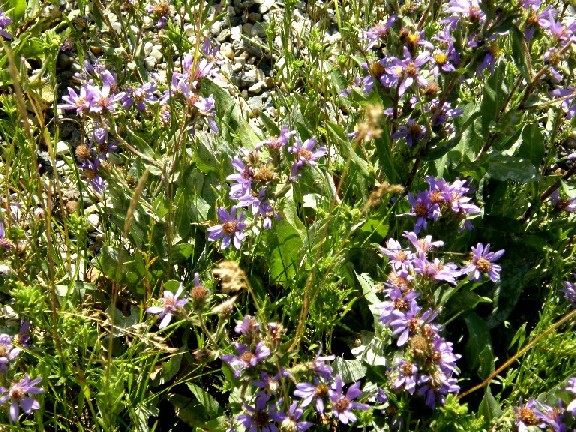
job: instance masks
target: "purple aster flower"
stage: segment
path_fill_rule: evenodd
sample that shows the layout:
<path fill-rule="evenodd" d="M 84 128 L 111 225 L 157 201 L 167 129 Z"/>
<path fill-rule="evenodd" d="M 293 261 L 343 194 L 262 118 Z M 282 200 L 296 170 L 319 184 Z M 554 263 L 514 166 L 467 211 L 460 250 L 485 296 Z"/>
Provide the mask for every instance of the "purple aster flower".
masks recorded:
<path fill-rule="evenodd" d="M 557 98 L 562 99 L 561 107 L 567 114 L 567 119 L 571 119 L 576 113 L 576 105 L 575 101 L 576 95 L 576 89 L 571 86 L 565 89 L 559 89 L 553 90 L 550 94 Z"/>
<path fill-rule="evenodd" d="M 161 301 L 163 306 L 154 306 L 150 307 L 145 311 L 148 313 L 155 314 L 159 314 L 161 321 L 158 329 L 163 329 L 171 322 L 172 314 L 181 311 L 184 305 L 188 303 L 188 299 L 177 299 L 182 294 L 183 288 L 182 282 L 178 290 L 175 295 L 170 291 L 164 291 Z"/>
<path fill-rule="evenodd" d="M 432 261 L 428 261 L 424 255 L 420 255 L 420 257 L 414 259 L 414 270 L 416 274 L 419 274 L 428 279 L 432 279 L 444 281 L 454 285 L 456 285 L 456 278 L 461 277 L 461 272 L 453 262 L 443 263 L 437 257 Z"/>
<path fill-rule="evenodd" d="M 280 386 L 279 381 L 286 377 L 291 375 L 282 368 L 279 373 L 272 376 L 268 375 L 264 370 L 260 374 L 260 379 L 252 382 L 252 385 L 263 390 L 260 392 L 264 392 L 270 395 L 276 394 Z"/>
<path fill-rule="evenodd" d="M 391 58 L 389 65 L 385 68 L 387 75 L 384 81 L 381 79 L 382 84 L 389 88 L 394 85 L 398 85 L 398 93 L 400 97 L 405 93 L 406 89 L 416 83 L 422 87 L 428 86 L 428 81 L 420 75 L 420 68 L 426 64 L 431 59 L 428 50 L 421 53 L 414 59 L 407 47 L 404 47 L 404 59 L 400 60 L 400 59 Z"/>
<path fill-rule="evenodd" d="M 314 374 L 328 381 L 332 380 L 333 376 L 333 368 L 328 364 L 326 364 L 327 361 L 331 361 L 335 359 L 335 355 L 321 356 L 321 348 L 317 354 L 315 358 L 311 363 L 310 368 Z"/>
<path fill-rule="evenodd" d="M 570 378 L 568 381 L 568 385 L 565 389 L 570 392 L 574 395 L 576 396 L 576 378 Z M 572 416 L 576 416 L 576 398 L 574 398 L 569 404 L 566 408 L 567 413 L 568 411 Z"/>
<path fill-rule="evenodd" d="M 206 118 L 211 129 L 214 133 L 218 133 L 219 131 L 214 118 L 216 113 L 215 110 L 215 100 L 212 94 L 207 98 L 200 96 L 198 101 L 193 104 L 198 110 L 199 113 Z"/>
<path fill-rule="evenodd" d="M 241 334 L 245 336 L 249 340 L 255 339 L 259 336 L 260 332 L 260 323 L 256 319 L 249 315 L 246 315 L 242 321 L 237 321 L 234 329 L 237 334 Z"/>
<path fill-rule="evenodd" d="M 0 223 L 0 251 L 8 251 L 14 249 L 15 245 L 14 244 L 10 239 L 6 237 L 5 231 L 4 224 L 1 220 Z"/>
<path fill-rule="evenodd" d="M 245 214 L 241 213 L 238 217 L 236 216 L 237 210 L 236 206 L 232 206 L 230 213 L 222 207 L 219 207 L 217 211 L 221 224 L 208 228 L 209 235 L 208 238 L 209 241 L 215 241 L 222 238 L 222 248 L 225 249 L 233 242 L 235 248 L 240 250 L 241 244 L 245 237 L 245 235 L 242 231 L 246 228 L 246 224 L 243 222 L 245 218 Z"/>
<path fill-rule="evenodd" d="M 409 147 L 413 146 L 427 134 L 424 127 L 416 123 L 415 119 L 408 119 L 407 125 L 403 125 L 399 126 L 397 132 L 391 135 L 391 139 L 405 138 Z"/>
<path fill-rule="evenodd" d="M 232 166 L 237 172 L 226 177 L 226 179 L 235 182 L 230 187 L 230 198 L 237 200 L 246 195 L 251 195 L 252 191 L 252 181 L 254 174 L 252 167 L 246 164 L 242 159 L 235 157 L 232 162 Z"/>
<path fill-rule="evenodd" d="M 301 407 L 305 407 L 313 403 L 316 410 L 319 414 L 323 414 L 325 409 L 325 398 L 328 397 L 329 391 L 329 387 L 330 386 L 314 377 L 314 384 L 308 383 L 296 383 L 296 389 L 294 392 L 294 396 L 302 398 Z"/>
<path fill-rule="evenodd" d="M 472 247 L 471 263 L 462 269 L 462 274 L 466 274 L 471 275 L 470 280 L 475 281 L 480 280 L 482 274 L 487 274 L 492 282 L 496 282 L 500 280 L 500 274 L 501 266 L 493 262 L 497 260 L 505 253 L 503 249 L 496 252 L 489 252 L 490 244 L 485 245 L 478 243 L 476 247 Z"/>
<path fill-rule="evenodd" d="M 15 360 L 22 350 L 21 348 L 14 347 L 12 344 L 12 339 L 9 335 L 5 334 L 0 334 L 0 370 L 5 374 L 8 366 L 11 361 Z"/>
<path fill-rule="evenodd" d="M 327 147 L 321 147 L 314 150 L 316 143 L 316 138 L 310 138 L 302 143 L 300 139 L 296 138 L 293 146 L 288 149 L 289 152 L 295 154 L 297 159 L 293 164 L 291 170 L 291 178 L 294 182 L 298 175 L 298 170 L 306 165 L 315 165 L 317 160 L 327 154 Z"/>
<path fill-rule="evenodd" d="M 0 387 L 0 393 L 7 393 L 0 397 L 0 406 L 6 403 L 10 403 L 9 408 L 9 413 L 13 422 L 17 422 L 19 415 L 19 406 L 26 414 L 30 414 L 32 410 L 36 410 L 40 408 L 39 402 L 28 395 L 35 395 L 43 392 L 45 390 L 36 386 L 42 381 L 42 378 L 37 378 L 32 380 L 26 375 L 21 381 L 13 383 L 10 388 Z"/>
<path fill-rule="evenodd" d="M 156 20 L 155 27 L 160 30 L 166 26 L 172 12 L 172 7 L 169 0 L 160 0 L 151 2 L 145 9 L 146 13 L 152 16 Z"/>
<path fill-rule="evenodd" d="M 246 432 L 278 432 L 278 428 L 275 423 L 282 421 L 284 416 L 279 413 L 274 405 L 266 406 L 271 396 L 267 395 L 263 395 L 262 397 L 257 397 L 256 400 L 255 407 L 252 407 L 246 404 L 244 406 L 247 412 L 240 414 L 236 419 L 241 422 L 245 428 Z"/>
<path fill-rule="evenodd" d="M 24 347 L 28 348 L 30 343 L 30 325 L 31 323 L 29 319 L 26 319 L 22 318 L 20 322 L 20 329 L 17 336 L 18 344 Z"/>
<path fill-rule="evenodd" d="M 514 408 L 517 418 L 516 424 L 519 432 L 529 432 L 528 426 L 537 426 L 542 429 L 546 427 L 544 420 L 545 416 L 540 409 L 540 404 L 535 399 L 531 398 L 522 406 L 522 400 L 520 400 L 520 406 Z"/>
<path fill-rule="evenodd" d="M 405 231 L 402 236 L 406 238 L 411 242 L 417 254 L 422 254 L 426 255 L 432 248 L 436 248 L 444 246 L 444 242 L 440 240 L 434 241 L 432 240 L 432 236 L 428 235 L 422 238 L 418 238 L 416 232 Z"/>
<path fill-rule="evenodd" d="M 576 307 L 576 288 L 574 284 L 570 282 L 566 281 L 563 282 L 564 288 L 561 290 L 564 294 L 564 298 L 572 304 L 572 307 Z"/>
<path fill-rule="evenodd" d="M 145 83 L 138 87 L 128 89 L 125 93 L 123 97 L 120 102 L 123 108 L 128 108 L 134 104 L 136 104 L 137 110 L 141 112 L 145 111 L 146 107 L 146 103 L 152 103 L 157 101 L 159 99 L 154 95 L 157 90 L 155 82 L 151 81 Z"/>
<path fill-rule="evenodd" d="M 388 290 L 388 296 L 390 300 L 387 300 L 375 306 L 376 309 L 383 310 L 378 321 L 385 325 L 391 326 L 391 323 L 399 318 L 401 318 L 410 312 L 414 317 L 419 313 L 420 309 L 415 299 L 420 295 L 414 291 L 403 292 L 400 288 L 393 288 Z"/>
<path fill-rule="evenodd" d="M 267 347 L 263 341 L 260 341 L 253 350 L 247 345 L 234 342 L 232 344 L 236 349 L 238 355 L 228 354 L 221 356 L 222 360 L 229 364 L 229 365 L 234 371 L 234 376 L 239 377 L 244 370 L 251 369 L 270 356 L 271 350 Z"/>
<path fill-rule="evenodd" d="M 392 386 L 396 389 L 402 388 L 410 394 L 414 394 L 418 381 L 419 381 L 417 364 L 409 362 L 405 360 L 401 359 L 398 364 L 397 372 L 398 374 Z"/>
<path fill-rule="evenodd" d="M 380 252 L 389 258 L 388 263 L 395 269 L 405 269 L 410 267 L 410 263 L 413 257 L 411 251 L 403 249 L 399 242 L 394 239 L 389 239 L 386 243 L 386 248 L 380 246 L 379 249 Z"/>
<path fill-rule="evenodd" d="M 343 392 L 343 385 L 341 376 L 337 374 L 335 381 L 332 385 L 329 391 L 329 397 L 331 402 L 333 415 L 338 418 L 339 422 L 346 424 L 356 422 L 356 417 L 352 411 L 353 409 L 366 410 L 370 407 L 365 404 L 354 401 L 364 393 L 360 389 L 360 384 L 358 381 L 349 387 L 345 395 Z"/>
<path fill-rule="evenodd" d="M 90 112 L 98 113 L 100 114 L 112 111 L 116 108 L 118 103 L 125 97 L 125 93 L 123 92 L 116 94 L 112 94 L 113 89 L 116 85 L 115 79 L 109 71 L 108 74 L 103 75 L 102 79 L 103 83 L 102 88 L 93 87 L 92 91 L 93 91 L 92 97 L 90 101 Z"/>
<path fill-rule="evenodd" d="M 380 22 L 366 31 L 365 35 L 368 40 L 368 44 L 365 46 L 367 51 L 375 46 L 379 45 L 380 41 L 387 35 L 390 28 L 398 19 L 396 15 L 392 15 L 384 22 L 386 23 Z"/>
<path fill-rule="evenodd" d="M 298 406 L 297 402 L 293 402 L 290 406 L 287 412 L 282 414 L 283 419 L 281 421 L 281 425 L 280 430 L 283 431 L 299 432 L 304 431 L 308 429 L 313 426 L 313 423 L 304 421 L 298 421 L 302 416 L 304 412 L 302 408 Z M 278 404 L 280 406 L 282 403 L 282 399 Z"/>
<path fill-rule="evenodd" d="M 12 24 L 12 19 L 7 16 L 1 9 L 0 12 L 0 36 L 8 40 L 12 40 L 12 36 L 6 29 L 7 26 Z"/>
<path fill-rule="evenodd" d="M 259 150 L 262 146 L 266 146 L 269 150 L 277 150 L 286 146 L 289 142 L 290 138 L 296 135 L 296 130 L 289 130 L 288 126 L 283 126 L 281 130 L 279 136 L 270 138 L 264 141 L 257 146 L 255 150 Z"/>
<path fill-rule="evenodd" d="M 557 22 L 555 18 L 558 12 L 554 9 L 548 6 L 538 17 L 538 22 L 541 27 L 549 31 L 555 39 L 559 41 L 563 41 L 569 39 L 570 33 L 562 24 L 559 20 Z"/>
<path fill-rule="evenodd" d="M 80 116 L 89 112 L 93 101 L 97 94 L 97 90 L 94 86 L 87 84 L 83 84 L 80 89 L 80 94 L 77 94 L 74 89 L 68 87 L 68 95 L 61 98 L 68 103 L 58 105 L 58 109 L 69 110 L 76 110 L 77 114 Z"/>
<path fill-rule="evenodd" d="M 460 389 L 455 378 L 447 377 L 442 371 L 437 371 L 431 376 L 426 375 L 420 378 L 417 394 L 425 398 L 425 403 L 429 408 L 434 409 L 437 404 L 443 405 L 445 402 L 445 396 L 450 393 L 457 394 Z"/>
<path fill-rule="evenodd" d="M 440 103 L 437 99 L 433 99 L 430 103 L 430 105 L 425 109 L 432 114 L 433 120 L 433 126 L 437 127 L 444 124 L 449 120 L 461 115 L 464 111 L 460 108 L 451 108 L 451 104 L 449 102 L 445 102 L 440 105 Z"/>
<path fill-rule="evenodd" d="M 408 200 L 411 206 L 411 212 L 400 215 L 406 215 L 417 216 L 416 223 L 414 229 L 414 233 L 418 234 L 423 229 L 427 229 L 427 221 L 430 220 L 436 221 L 440 217 L 441 213 L 440 206 L 436 203 L 431 201 L 429 192 L 420 192 L 415 195 L 408 193 Z"/>
<path fill-rule="evenodd" d="M 473 23 L 483 24 L 486 19 L 486 15 L 480 8 L 479 0 L 450 0 L 446 5 L 444 12 L 451 15 L 450 17 L 442 21 L 450 24 L 450 27 L 454 28 L 461 19 L 466 19 Z"/>

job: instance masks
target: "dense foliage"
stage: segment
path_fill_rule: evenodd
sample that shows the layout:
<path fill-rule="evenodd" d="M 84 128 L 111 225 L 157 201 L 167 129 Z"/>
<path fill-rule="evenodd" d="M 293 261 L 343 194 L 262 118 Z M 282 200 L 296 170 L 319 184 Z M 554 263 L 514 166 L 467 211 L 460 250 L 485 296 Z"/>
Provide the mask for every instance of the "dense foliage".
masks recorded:
<path fill-rule="evenodd" d="M 491 1 L 338 1 L 316 2 L 129 0 L 59 2 L 0 1 L 0 183 L 0 301 L 0 422 L 7 430 L 166 431 L 193 430 L 266 432 L 315 430 L 484 431 L 576 430 L 576 289 L 574 284 L 576 91 L 576 8 L 567 2 L 539 0 Z M 258 82 L 238 77 L 245 64 L 262 64 L 267 76 Z M 273 109 L 251 109 L 246 101 L 266 88 Z M 227 25 L 243 33 L 232 45 L 211 30 Z"/>

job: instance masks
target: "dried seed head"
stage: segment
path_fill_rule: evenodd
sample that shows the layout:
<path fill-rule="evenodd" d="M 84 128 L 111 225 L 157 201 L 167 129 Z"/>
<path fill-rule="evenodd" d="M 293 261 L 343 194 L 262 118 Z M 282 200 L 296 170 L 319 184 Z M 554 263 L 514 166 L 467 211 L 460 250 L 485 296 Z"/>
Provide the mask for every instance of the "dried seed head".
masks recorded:
<path fill-rule="evenodd" d="M 84 144 L 81 144 L 76 147 L 75 151 L 75 155 L 81 160 L 89 160 L 92 155 L 91 150 L 88 145 Z"/>
<path fill-rule="evenodd" d="M 248 285 L 247 277 L 245 273 L 238 265 L 235 261 L 222 261 L 213 271 L 214 277 L 220 279 L 223 293 L 227 294 L 238 291 L 243 289 L 247 289 Z"/>

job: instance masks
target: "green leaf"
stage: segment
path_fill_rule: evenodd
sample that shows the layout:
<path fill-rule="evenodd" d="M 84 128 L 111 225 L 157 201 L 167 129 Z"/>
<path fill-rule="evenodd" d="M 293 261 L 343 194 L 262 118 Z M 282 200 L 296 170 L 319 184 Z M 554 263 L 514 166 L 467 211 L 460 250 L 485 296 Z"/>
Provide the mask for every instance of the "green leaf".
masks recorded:
<path fill-rule="evenodd" d="M 275 281 L 282 284 L 294 278 L 297 271 L 299 251 L 303 244 L 297 230 L 286 220 L 280 220 L 275 223 L 272 229 L 269 233 L 271 237 L 271 251 L 269 259 L 270 273 L 270 277 Z"/>
<path fill-rule="evenodd" d="M 356 277 L 362 288 L 363 294 L 366 300 L 372 305 L 379 303 L 381 303 L 380 299 L 376 295 L 376 285 L 370 276 L 366 273 L 359 274 L 355 272 Z"/>
<path fill-rule="evenodd" d="M 512 46 L 512 57 L 516 66 L 526 81 L 529 82 L 532 80 L 530 73 L 530 60 L 529 62 L 530 52 L 525 41 L 524 34 L 520 31 L 516 25 L 513 25 L 510 30 Z"/>
<path fill-rule="evenodd" d="M 488 160 L 488 165 L 487 174 L 493 178 L 501 181 L 514 180 L 523 183 L 528 183 L 537 180 L 538 176 L 536 169 L 530 160 L 522 158 L 497 154 L 491 154 Z"/>
<path fill-rule="evenodd" d="M 484 87 L 482 101 L 480 107 L 480 113 L 482 121 L 482 134 L 485 139 L 487 138 L 491 124 L 495 123 L 505 103 L 507 96 L 507 90 L 505 86 L 505 79 L 504 74 L 505 66 L 505 62 L 500 62 L 493 72 L 487 79 Z"/>
<path fill-rule="evenodd" d="M 542 163 L 545 153 L 544 137 L 540 129 L 541 129 L 539 125 L 535 123 L 527 124 L 522 131 L 522 142 L 516 154 L 520 158 L 528 159 L 534 167 L 539 167 Z"/>
<path fill-rule="evenodd" d="M 355 382 L 365 377 L 367 368 L 363 365 L 361 361 L 357 360 L 345 360 L 341 357 L 337 357 L 332 363 L 335 373 L 340 375 L 344 383 L 350 383 Z"/>
<path fill-rule="evenodd" d="M 485 392 L 484 396 L 479 406 L 478 410 L 478 414 L 482 415 L 486 420 L 486 421 L 490 422 L 495 419 L 502 415 L 502 410 L 499 404 L 496 400 L 492 394 L 489 386 L 487 386 Z"/>
<path fill-rule="evenodd" d="M 218 125 L 220 129 L 222 136 L 232 135 L 232 137 L 237 137 L 243 147 L 251 150 L 263 140 L 244 118 L 238 104 L 230 97 L 229 93 L 210 80 L 204 79 L 202 82 L 202 93 L 205 95 L 213 95 L 216 103 L 216 118 L 219 119 Z"/>
<path fill-rule="evenodd" d="M 223 412 L 219 404 L 215 398 L 202 388 L 196 385 L 191 383 L 186 383 L 187 386 L 195 397 L 199 403 L 204 409 L 204 412 L 207 416 L 206 420 L 216 418 Z"/>
<path fill-rule="evenodd" d="M 487 323 L 479 316 L 475 312 L 470 312 L 464 317 L 468 332 L 468 339 L 465 348 L 465 354 L 472 368 L 477 368 L 478 375 L 481 379 L 485 379 L 494 369 L 494 358 L 492 350 L 492 342 Z"/>
<path fill-rule="evenodd" d="M 20 21 L 21 20 L 25 13 L 27 4 L 26 0 L 10 0 L 10 4 L 11 8 L 13 8 L 11 16 L 12 16 L 14 22 L 16 23 Z"/>
<path fill-rule="evenodd" d="M 400 183 L 402 180 L 401 176 L 398 174 L 394 160 L 392 156 L 390 134 L 386 122 L 381 125 L 382 133 L 375 141 L 378 159 L 380 166 L 389 182 L 393 184 L 396 183 Z"/>

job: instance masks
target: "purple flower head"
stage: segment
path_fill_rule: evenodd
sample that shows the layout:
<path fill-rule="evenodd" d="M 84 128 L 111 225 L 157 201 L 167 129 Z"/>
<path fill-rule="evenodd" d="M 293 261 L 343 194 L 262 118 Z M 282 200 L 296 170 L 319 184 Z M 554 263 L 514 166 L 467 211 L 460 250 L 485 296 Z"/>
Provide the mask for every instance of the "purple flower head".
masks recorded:
<path fill-rule="evenodd" d="M 314 360 L 311 363 L 310 368 L 316 376 L 320 377 L 330 382 L 333 378 L 333 368 L 328 364 L 326 364 L 327 361 L 331 361 L 335 359 L 335 355 L 321 356 L 321 349 L 320 349 Z"/>
<path fill-rule="evenodd" d="M 499 264 L 494 264 L 494 261 L 498 260 L 504 253 L 503 249 L 496 252 L 489 252 L 490 244 L 485 245 L 478 243 L 476 247 L 472 247 L 472 255 L 470 264 L 462 269 L 462 274 L 467 274 L 470 276 L 470 280 L 475 281 L 480 280 L 482 274 L 487 274 L 492 282 L 496 282 L 500 280 L 500 272 L 501 268 Z"/>
<path fill-rule="evenodd" d="M 418 216 L 416 222 L 414 229 L 414 233 L 418 234 L 423 229 L 427 229 L 427 220 L 437 220 L 441 214 L 440 206 L 438 204 L 431 201 L 430 196 L 427 192 L 418 192 L 415 197 L 412 193 L 408 193 L 408 200 L 411 206 L 411 212 L 402 215 Z"/>
<path fill-rule="evenodd" d="M 17 338 L 18 344 L 27 348 L 29 347 L 30 341 L 30 325 L 31 323 L 29 319 L 26 319 L 22 318 L 20 322 L 21 327 L 18 333 Z"/>
<path fill-rule="evenodd" d="M 313 426 L 313 423 L 304 421 L 299 421 L 303 414 L 304 410 L 298 406 L 297 402 L 293 402 L 290 406 L 288 410 L 283 416 L 280 429 L 282 431 L 300 432 L 308 429 Z M 280 407 L 282 400 L 278 404 Z"/>
<path fill-rule="evenodd" d="M 550 94 L 557 98 L 561 98 L 562 102 L 561 106 L 563 110 L 567 112 L 567 119 L 571 119 L 576 113 L 576 101 L 575 103 L 576 95 L 576 89 L 571 86 L 565 89 L 559 89 L 553 90 Z"/>
<path fill-rule="evenodd" d="M 284 378 L 291 375 L 283 369 L 275 375 L 269 376 L 264 370 L 260 374 L 260 379 L 252 382 L 252 385 L 263 390 L 260 390 L 270 395 L 276 394 L 280 386 L 279 381 Z"/>
<path fill-rule="evenodd" d="M 329 396 L 332 407 L 332 413 L 340 422 L 346 424 L 356 422 L 356 417 L 352 411 L 353 409 L 364 410 L 369 409 L 368 405 L 354 401 L 364 393 L 360 389 L 360 383 L 357 382 L 348 388 L 346 394 L 343 393 L 343 385 L 341 376 L 337 374 L 335 381 L 332 385 L 329 391 Z"/>
<path fill-rule="evenodd" d="M 232 344 L 236 349 L 238 355 L 228 354 L 221 356 L 222 360 L 229 364 L 234 371 L 234 376 L 239 377 L 244 370 L 251 369 L 270 356 L 271 350 L 267 347 L 263 341 L 260 341 L 253 350 L 247 345 L 234 342 Z"/>
<path fill-rule="evenodd" d="M 97 94 L 97 90 L 94 86 L 84 83 L 80 89 L 80 95 L 73 89 L 68 87 L 68 95 L 61 98 L 67 103 L 58 105 L 58 109 L 69 110 L 76 110 L 76 113 L 80 116 L 89 112 L 93 101 Z"/>
<path fill-rule="evenodd" d="M 8 366 L 11 361 L 15 360 L 22 350 L 21 348 L 14 347 L 12 344 L 12 339 L 9 335 L 5 334 L 0 334 L 0 370 L 4 373 L 6 373 Z"/>
<path fill-rule="evenodd" d="M 575 396 L 576 396 L 576 382 L 576 378 L 570 378 L 568 381 L 568 385 L 565 389 L 570 392 Z M 566 408 L 567 413 L 568 411 L 572 416 L 576 416 L 576 397 L 575 397 L 569 404 Z"/>
<path fill-rule="evenodd" d="M 8 251 L 14 249 L 15 245 L 14 244 L 10 239 L 6 237 L 5 231 L 4 224 L 1 220 L 0 223 L 0 251 Z"/>
<path fill-rule="evenodd" d="M 233 242 L 235 248 L 240 249 L 242 241 L 244 240 L 245 236 L 243 232 L 247 225 L 243 222 L 245 218 L 245 214 L 241 213 L 238 217 L 236 216 L 237 210 L 236 206 L 233 206 L 230 212 L 220 206 L 217 211 L 221 224 L 208 228 L 209 235 L 208 238 L 209 241 L 215 241 L 222 238 L 222 248 L 225 249 Z"/>
<path fill-rule="evenodd" d="M 368 40 L 368 43 L 366 47 L 367 51 L 375 46 L 379 45 L 380 41 L 387 35 L 390 28 L 398 19 L 396 15 L 392 15 L 384 22 L 386 23 L 380 22 L 366 31 L 365 35 Z"/>
<path fill-rule="evenodd" d="M 237 334 L 241 334 L 245 336 L 248 340 L 252 340 L 258 338 L 260 331 L 260 323 L 256 319 L 249 315 L 246 315 L 242 321 L 237 321 L 234 329 Z"/>
<path fill-rule="evenodd" d="M 405 138 L 407 143 L 409 147 L 413 146 L 427 134 L 424 127 L 416 123 L 415 119 L 408 119 L 407 125 L 403 125 L 399 126 L 397 132 L 391 135 L 391 139 Z"/>
<path fill-rule="evenodd" d="M 12 24 L 12 19 L 7 16 L 1 9 L 0 12 L 0 36 L 8 40 L 12 40 L 12 36 L 6 29 L 7 26 Z"/>
<path fill-rule="evenodd" d="M 461 273 L 455 264 L 450 262 L 446 263 L 441 262 L 437 257 L 432 261 L 428 261 L 424 255 L 420 255 L 420 257 L 414 259 L 414 272 L 423 276 L 428 279 L 432 279 L 444 281 L 454 285 L 456 285 L 456 278 L 460 277 Z"/>
<path fill-rule="evenodd" d="M 564 288 L 561 290 L 564 294 L 564 298 L 572 304 L 572 307 L 576 307 L 576 288 L 574 284 L 570 282 L 566 281 L 563 282 Z"/>
<path fill-rule="evenodd" d="M 295 136 L 297 132 L 294 130 L 289 130 L 288 126 L 283 126 L 281 130 L 279 136 L 270 138 L 264 141 L 257 146 L 255 150 L 259 150 L 264 146 L 271 150 L 278 150 L 281 148 L 285 147 L 288 143 L 291 137 Z"/>
<path fill-rule="evenodd" d="M 404 47 L 404 60 L 391 58 L 389 64 L 385 69 L 387 75 L 384 79 L 380 79 L 383 85 L 387 87 L 398 86 L 398 93 L 401 97 L 409 87 L 416 83 L 422 87 L 428 86 L 428 81 L 420 75 L 420 68 L 426 64 L 431 59 L 428 51 L 422 52 L 414 59 L 407 47 Z"/>
<path fill-rule="evenodd" d="M 392 386 L 396 389 L 402 388 L 410 394 L 414 394 L 418 381 L 419 381 L 417 364 L 413 363 L 407 361 L 403 359 L 399 361 L 397 368 L 397 376 Z"/>
<path fill-rule="evenodd" d="M 450 17 L 442 21 L 448 23 L 452 29 L 454 28 L 460 20 L 465 19 L 472 23 L 483 24 L 486 19 L 486 15 L 480 8 L 478 0 L 450 0 L 446 5 L 444 12 L 451 15 Z"/>
<path fill-rule="evenodd" d="M 230 198 L 237 200 L 244 196 L 251 195 L 252 191 L 252 181 L 254 174 L 252 167 L 246 165 L 242 159 L 235 157 L 232 162 L 232 166 L 237 172 L 226 177 L 229 180 L 234 181 L 230 188 Z"/>
<path fill-rule="evenodd" d="M 403 318 L 406 314 L 411 313 L 413 317 L 421 310 L 415 299 L 420 295 L 414 291 L 403 292 L 400 288 L 393 288 L 388 290 L 388 296 L 390 300 L 387 300 L 377 305 L 376 309 L 383 310 L 378 320 L 383 324 L 389 326 L 395 321 L 400 318 Z"/>
<path fill-rule="evenodd" d="M 0 397 L 0 406 L 9 402 L 9 413 L 13 422 L 17 422 L 19 415 L 19 406 L 27 414 L 31 413 L 32 410 L 36 410 L 40 408 L 38 401 L 28 396 L 39 394 L 45 391 L 41 388 L 35 386 L 40 383 L 43 378 L 37 378 L 32 380 L 26 375 L 21 381 L 13 383 L 10 388 L 0 387 L 0 393 L 7 393 Z"/>
<path fill-rule="evenodd" d="M 294 392 L 294 396 L 302 398 L 301 407 L 306 407 L 313 402 L 316 410 L 319 414 L 323 414 L 325 409 L 325 401 L 329 394 L 329 386 L 324 382 L 314 378 L 314 384 L 308 383 L 296 383 L 296 389 Z"/>
<path fill-rule="evenodd" d="M 161 321 L 158 329 L 163 329 L 170 323 L 173 313 L 179 312 L 188 301 L 187 299 L 177 299 L 182 293 L 183 289 L 183 285 L 181 284 L 175 295 L 170 291 L 164 291 L 161 301 L 163 306 L 152 306 L 145 311 L 148 313 L 155 314 L 159 314 Z"/>
<path fill-rule="evenodd" d="M 544 421 L 545 415 L 540 411 L 541 406 L 535 399 L 531 398 L 522 406 L 522 399 L 520 402 L 520 406 L 514 408 L 517 418 L 516 424 L 519 432 L 529 432 L 528 426 L 537 426 L 540 428 L 545 428 L 546 424 Z"/>
<path fill-rule="evenodd" d="M 386 248 L 380 246 L 379 250 L 381 253 L 389 258 L 389 264 L 395 269 L 406 269 L 410 267 L 410 264 L 413 257 L 413 253 L 411 251 L 403 249 L 399 242 L 394 239 L 389 239 L 386 243 Z"/>
<path fill-rule="evenodd" d="M 219 131 L 214 118 L 216 114 L 215 109 L 215 100 L 212 94 L 207 98 L 203 98 L 201 95 L 199 101 L 195 102 L 194 105 L 198 110 L 199 113 L 206 118 L 211 129 L 214 133 L 218 133 Z"/>
<path fill-rule="evenodd" d="M 267 405 L 270 398 L 270 395 L 262 395 L 256 398 L 256 402 L 254 407 L 244 404 L 246 412 L 238 416 L 237 420 L 241 422 L 247 432 L 279 432 L 278 428 L 275 423 L 279 423 L 283 420 L 284 416 L 278 412 L 275 405 Z"/>
<path fill-rule="evenodd" d="M 157 101 L 159 99 L 154 95 L 157 90 L 155 81 L 151 81 L 145 83 L 138 87 L 128 89 L 125 93 L 121 101 L 120 101 L 123 108 L 128 108 L 135 103 L 138 111 L 142 112 L 146 110 L 146 103 L 152 103 Z"/>
<path fill-rule="evenodd" d="M 428 235 L 422 238 L 417 238 L 417 233 L 413 232 L 406 231 L 403 233 L 403 237 L 407 238 L 411 243 L 415 249 L 416 254 L 422 254 L 426 255 L 432 248 L 436 248 L 444 246 L 444 242 L 440 240 L 434 241 L 432 240 L 432 236 Z"/>
<path fill-rule="evenodd" d="M 551 7 L 547 7 L 538 17 L 538 24 L 544 29 L 550 32 L 553 38 L 559 41 L 565 41 L 570 39 L 570 30 L 564 27 L 561 22 L 556 20 L 557 11 Z"/>
<path fill-rule="evenodd" d="M 315 165 L 317 160 L 327 154 L 327 148 L 325 147 L 314 149 L 316 142 L 316 138 L 310 138 L 302 143 L 300 139 L 296 138 L 293 146 L 289 147 L 288 151 L 296 155 L 296 160 L 293 164 L 291 170 L 291 178 L 294 182 L 297 178 L 299 169 L 306 165 Z"/>

